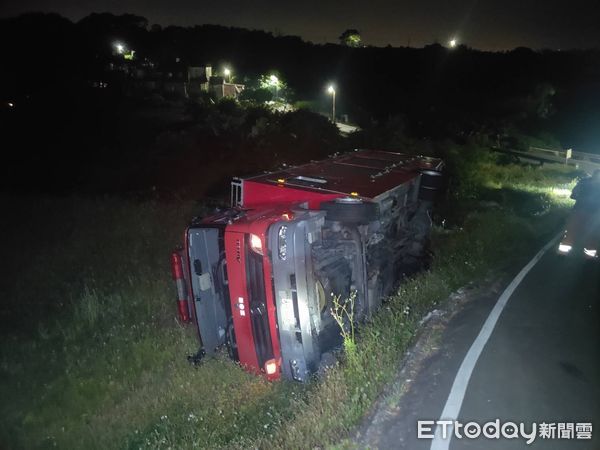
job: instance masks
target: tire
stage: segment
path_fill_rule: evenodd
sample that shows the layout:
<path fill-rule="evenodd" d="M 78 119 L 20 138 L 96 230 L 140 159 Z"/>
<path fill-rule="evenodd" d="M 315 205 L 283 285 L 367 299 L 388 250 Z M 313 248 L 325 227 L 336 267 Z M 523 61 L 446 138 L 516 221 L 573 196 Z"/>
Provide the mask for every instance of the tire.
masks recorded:
<path fill-rule="evenodd" d="M 378 206 L 374 203 L 358 201 L 347 202 L 341 201 L 330 201 L 321 203 L 321 210 L 325 211 L 327 215 L 326 218 L 327 220 L 359 225 L 362 224 L 367 224 L 377 219 L 378 215 Z"/>

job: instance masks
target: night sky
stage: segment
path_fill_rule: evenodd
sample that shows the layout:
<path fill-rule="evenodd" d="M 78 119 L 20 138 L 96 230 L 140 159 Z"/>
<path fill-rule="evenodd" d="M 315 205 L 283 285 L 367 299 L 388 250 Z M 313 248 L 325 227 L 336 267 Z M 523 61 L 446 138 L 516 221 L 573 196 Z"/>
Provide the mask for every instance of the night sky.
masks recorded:
<path fill-rule="evenodd" d="M 6 17 L 29 11 L 57 12 L 73 20 L 77 20 L 92 12 L 132 13 L 144 16 L 152 23 L 164 25 L 191 25 L 208 23 L 267 30 L 277 33 L 296 35 L 316 43 L 335 42 L 342 31 L 348 28 L 357 28 L 361 33 L 365 44 L 402 46 L 409 45 L 418 47 L 437 41 L 443 44 L 456 35 L 460 42 L 479 49 L 503 50 L 521 46 L 536 48 L 562 49 L 600 47 L 600 2 L 596 0 L 473 0 L 467 1 L 445 0 L 350 0 L 343 1 L 325 0 L 286 1 L 264 0 L 243 1 L 161 0 L 56 0 L 51 2 L 40 0 L 22 0 L 9 3 L 5 2 L 0 6 L 0 15 Z"/>

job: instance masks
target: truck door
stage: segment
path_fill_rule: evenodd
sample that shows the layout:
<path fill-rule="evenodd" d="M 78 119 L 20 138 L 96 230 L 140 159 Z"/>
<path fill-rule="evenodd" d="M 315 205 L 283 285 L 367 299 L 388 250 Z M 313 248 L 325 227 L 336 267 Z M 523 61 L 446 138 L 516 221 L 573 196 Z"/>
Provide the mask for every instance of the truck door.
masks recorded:
<path fill-rule="evenodd" d="M 195 227 L 188 230 L 188 246 L 193 302 L 197 324 L 203 347 L 207 354 L 213 354 L 218 347 L 231 340 L 232 327 L 230 325 L 231 309 L 229 299 L 228 283 L 223 243 L 223 229 L 214 227 Z"/>

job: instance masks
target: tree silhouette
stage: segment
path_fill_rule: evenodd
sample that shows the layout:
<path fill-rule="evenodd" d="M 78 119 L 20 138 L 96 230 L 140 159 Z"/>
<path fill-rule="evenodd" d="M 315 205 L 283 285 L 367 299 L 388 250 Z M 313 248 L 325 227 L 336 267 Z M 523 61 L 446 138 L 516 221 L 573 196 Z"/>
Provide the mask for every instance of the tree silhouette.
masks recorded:
<path fill-rule="evenodd" d="M 342 45 L 355 48 L 360 47 L 362 42 L 360 34 L 358 30 L 354 29 L 347 29 L 341 34 L 339 38 Z"/>

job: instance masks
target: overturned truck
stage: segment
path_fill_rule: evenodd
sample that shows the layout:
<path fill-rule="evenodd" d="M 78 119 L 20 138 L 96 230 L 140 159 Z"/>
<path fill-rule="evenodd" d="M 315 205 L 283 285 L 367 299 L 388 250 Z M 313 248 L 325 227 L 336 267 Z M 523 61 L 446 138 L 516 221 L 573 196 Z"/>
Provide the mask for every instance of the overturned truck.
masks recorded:
<path fill-rule="evenodd" d="M 384 297 L 390 294 L 402 275 L 419 264 L 427 251 L 433 200 L 443 184 L 442 161 L 438 159 L 376 150 L 358 150 L 321 161 L 232 181 L 232 207 L 211 216 L 193 220 L 185 232 L 184 245 L 171 256 L 173 276 L 177 283 L 180 320 L 197 326 L 201 344 L 200 355 L 210 355 L 225 345 L 230 356 L 252 372 L 261 373 L 272 381 L 281 377 L 303 382 L 318 370 L 324 354 L 337 348 L 341 342 L 339 326 L 332 314 L 332 300 L 353 298 L 356 321 L 363 321 L 378 309 Z"/>

